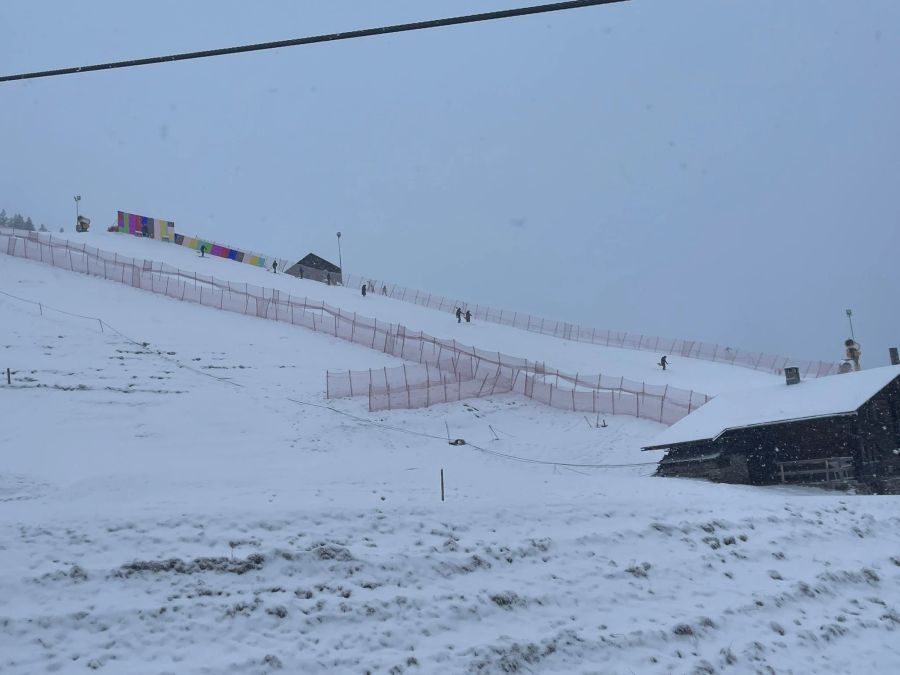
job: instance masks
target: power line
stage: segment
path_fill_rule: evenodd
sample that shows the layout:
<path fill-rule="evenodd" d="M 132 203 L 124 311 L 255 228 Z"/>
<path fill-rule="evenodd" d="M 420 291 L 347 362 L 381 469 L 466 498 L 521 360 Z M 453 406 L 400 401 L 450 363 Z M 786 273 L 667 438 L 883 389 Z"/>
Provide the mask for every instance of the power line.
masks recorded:
<path fill-rule="evenodd" d="M 319 35 L 287 40 L 184 53 L 75 67 L 0 76 L 0 82 L 33 79 L 170 62 L 213 57 L 241 53 L 368 37 L 504 19 L 629 1 L 627 0 L 575 0 L 541 5 L 440 19 Z"/>

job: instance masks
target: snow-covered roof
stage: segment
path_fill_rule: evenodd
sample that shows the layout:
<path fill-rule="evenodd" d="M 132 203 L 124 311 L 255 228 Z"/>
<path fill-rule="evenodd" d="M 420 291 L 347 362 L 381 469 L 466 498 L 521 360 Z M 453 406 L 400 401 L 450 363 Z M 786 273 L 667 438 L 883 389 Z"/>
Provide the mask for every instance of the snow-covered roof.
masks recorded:
<path fill-rule="evenodd" d="M 730 392 L 716 397 L 657 436 L 647 448 L 666 447 L 687 442 L 714 439 L 727 430 L 769 423 L 825 416 L 854 412 L 864 403 L 893 380 L 900 376 L 900 366 L 890 366 L 805 381 L 795 385 L 788 385 L 783 382 L 762 387 Z"/>

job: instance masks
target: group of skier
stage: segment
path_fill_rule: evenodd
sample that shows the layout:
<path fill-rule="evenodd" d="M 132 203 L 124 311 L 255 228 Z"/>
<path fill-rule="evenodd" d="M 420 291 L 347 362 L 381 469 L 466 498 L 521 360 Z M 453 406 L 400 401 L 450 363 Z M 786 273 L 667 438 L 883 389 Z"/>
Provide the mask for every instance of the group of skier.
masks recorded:
<path fill-rule="evenodd" d="M 470 310 L 467 309 L 464 314 L 461 308 L 457 307 L 455 311 L 455 316 L 457 317 L 458 323 L 461 323 L 463 316 L 468 324 L 471 322 L 472 315 Z"/>

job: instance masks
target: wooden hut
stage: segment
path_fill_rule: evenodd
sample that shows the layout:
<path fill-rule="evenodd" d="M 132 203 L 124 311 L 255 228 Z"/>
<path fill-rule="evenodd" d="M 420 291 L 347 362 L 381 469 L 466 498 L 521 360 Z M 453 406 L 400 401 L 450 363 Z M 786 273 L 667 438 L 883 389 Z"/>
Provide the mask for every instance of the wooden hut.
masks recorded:
<path fill-rule="evenodd" d="M 833 487 L 852 485 L 878 493 L 900 493 L 900 366 L 891 366 L 799 382 L 794 385 L 780 384 L 725 394 L 718 396 L 662 433 L 645 450 L 668 450 L 658 467 L 657 475 L 693 477 L 733 483 L 764 484 L 784 483 L 823 484 Z"/>

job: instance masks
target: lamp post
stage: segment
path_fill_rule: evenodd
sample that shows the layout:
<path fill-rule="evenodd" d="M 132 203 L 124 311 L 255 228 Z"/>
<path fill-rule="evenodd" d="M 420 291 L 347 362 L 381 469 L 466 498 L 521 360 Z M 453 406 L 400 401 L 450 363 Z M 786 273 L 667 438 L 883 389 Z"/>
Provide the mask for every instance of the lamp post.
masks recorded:
<path fill-rule="evenodd" d="M 343 273 L 342 259 L 341 254 L 341 247 L 340 243 L 341 237 L 341 233 L 339 230 L 336 234 L 337 238 L 339 254 L 339 266 L 341 270 L 341 273 Z"/>
<path fill-rule="evenodd" d="M 846 309 L 846 314 L 848 318 L 850 329 L 851 337 L 855 342 L 855 337 L 853 329 L 852 318 L 852 310 L 850 309 Z"/>
<path fill-rule="evenodd" d="M 76 222 L 77 222 L 80 215 L 79 207 L 79 203 L 81 200 L 81 195 L 77 195 L 73 197 L 75 202 L 76 208 Z"/>

